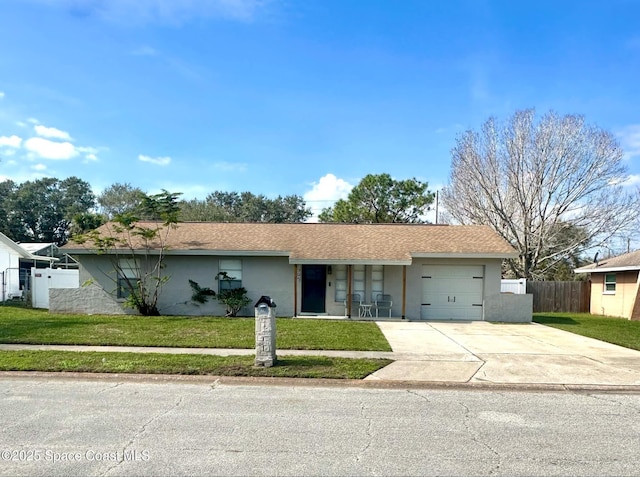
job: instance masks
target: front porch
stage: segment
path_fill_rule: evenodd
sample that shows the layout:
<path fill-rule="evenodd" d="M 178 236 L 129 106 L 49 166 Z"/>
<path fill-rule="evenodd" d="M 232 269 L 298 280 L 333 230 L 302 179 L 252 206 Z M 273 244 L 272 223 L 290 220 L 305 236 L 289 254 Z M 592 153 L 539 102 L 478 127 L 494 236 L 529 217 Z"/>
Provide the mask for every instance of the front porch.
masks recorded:
<path fill-rule="evenodd" d="M 406 315 L 406 282 L 407 266 L 403 264 L 379 264 L 371 263 L 349 264 L 342 263 L 332 264 L 307 263 L 303 264 L 294 264 L 294 304 L 293 317 L 314 317 L 326 319 L 374 320 L 383 318 L 401 321 Z"/>

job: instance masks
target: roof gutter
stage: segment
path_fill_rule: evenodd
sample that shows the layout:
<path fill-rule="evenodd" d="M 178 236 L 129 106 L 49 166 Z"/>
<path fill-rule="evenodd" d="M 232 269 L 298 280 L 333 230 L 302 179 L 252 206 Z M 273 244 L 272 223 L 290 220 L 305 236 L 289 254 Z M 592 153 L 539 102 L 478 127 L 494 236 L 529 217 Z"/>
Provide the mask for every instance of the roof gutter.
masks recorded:
<path fill-rule="evenodd" d="M 415 258 L 437 258 L 460 259 L 467 259 L 471 258 L 482 259 L 500 259 L 517 258 L 518 256 L 517 252 L 509 253 L 474 253 L 470 252 L 464 253 L 446 252 L 442 253 L 416 252 L 412 252 L 411 256 Z"/>
<path fill-rule="evenodd" d="M 637 266 L 613 267 L 591 268 L 587 269 L 581 268 L 574 270 L 574 273 L 605 273 L 614 272 L 635 271 L 640 270 L 640 266 L 636 265 Z"/>
<path fill-rule="evenodd" d="M 308 265 L 353 265 L 357 264 L 364 265 L 412 265 L 412 260 L 391 260 L 369 259 L 330 259 L 326 258 L 312 259 L 296 259 L 294 258 L 289 260 L 289 264 Z"/>

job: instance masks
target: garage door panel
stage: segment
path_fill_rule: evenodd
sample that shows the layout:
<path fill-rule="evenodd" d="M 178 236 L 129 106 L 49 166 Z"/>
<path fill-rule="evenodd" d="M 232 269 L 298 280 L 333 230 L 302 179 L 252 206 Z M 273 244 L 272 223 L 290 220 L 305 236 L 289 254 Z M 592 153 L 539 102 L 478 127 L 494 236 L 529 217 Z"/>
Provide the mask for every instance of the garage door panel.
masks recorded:
<path fill-rule="evenodd" d="M 460 297 L 480 297 L 480 302 L 483 294 L 483 280 L 479 279 L 471 279 L 441 280 L 438 278 L 423 278 L 423 297 L 434 296 L 442 296 L 445 298 L 460 300 Z"/>
<path fill-rule="evenodd" d="M 482 306 L 475 306 L 471 307 L 465 306 L 443 306 L 423 305 L 421 308 L 421 319 L 444 320 L 482 320 Z"/>
<path fill-rule="evenodd" d="M 459 265 L 447 266 L 440 265 L 436 266 L 432 265 L 423 265 L 423 276 L 438 276 L 440 279 L 445 278 L 457 278 L 476 277 L 474 276 L 483 277 L 484 275 L 484 266 L 480 265 L 476 266 L 463 266 Z"/>
<path fill-rule="evenodd" d="M 425 319 L 478 320 L 482 320 L 482 308 L 484 288 L 484 266 L 437 266 L 423 265 L 423 281 L 421 317 Z"/>

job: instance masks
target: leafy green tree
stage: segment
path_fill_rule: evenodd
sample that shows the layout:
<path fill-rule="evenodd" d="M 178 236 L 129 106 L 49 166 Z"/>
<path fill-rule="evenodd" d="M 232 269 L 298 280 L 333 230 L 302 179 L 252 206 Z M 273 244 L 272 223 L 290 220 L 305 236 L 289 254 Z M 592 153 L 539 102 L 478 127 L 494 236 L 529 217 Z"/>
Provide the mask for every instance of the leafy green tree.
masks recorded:
<path fill-rule="evenodd" d="M 104 215 L 90 212 L 76 214 L 73 218 L 70 230 L 71 235 L 73 236 L 85 233 L 98 228 L 105 223 L 106 220 Z"/>
<path fill-rule="evenodd" d="M 357 186 L 352 189 L 347 199 L 340 199 L 332 207 L 324 209 L 319 216 L 320 222 L 369 223 L 426 223 L 424 216 L 434 198 L 434 194 L 428 190 L 428 184 L 414 178 L 406 180 L 395 180 L 387 173 L 376 175 L 370 174 L 364 177 Z"/>
<path fill-rule="evenodd" d="M 270 199 L 263 195 L 256 195 L 250 192 L 241 193 L 217 191 L 210 194 L 203 200 L 181 201 L 180 206 L 180 220 L 185 221 L 241 222 L 256 222 L 281 223 L 304 222 L 312 213 L 300 196 L 292 195 Z"/>
<path fill-rule="evenodd" d="M 116 276 L 106 274 L 112 277 L 117 287 L 126 288 L 127 300 L 125 304 L 145 316 L 159 316 L 158 301 L 162 287 L 170 278 L 163 272 L 169 234 L 177 227 L 179 209 L 178 200 L 179 193 L 163 192 L 159 194 L 143 196 L 135 214 L 131 212 L 116 215 L 113 220 L 104 226 L 74 238 L 75 242 L 93 249 L 99 254 L 108 255 Z M 140 221 L 143 216 L 150 221 Z"/>
<path fill-rule="evenodd" d="M 11 238 L 14 236 L 11 224 L 13 215 L 10 202 L 16 190 L 17 186 L 12 180 L 6 180 L 0 183 L 0 232 L 1 232 Z"/>
<path fill-rule="evenodd" d="M 103 191 L 97 198 L 100 210 L 109 220 L 113 219 L 116 215 L 128 213 L 136 211 L 144 194 L 142 190 L 127 183 L 114 183 Z"/>
<path fill-rule="evenodd" d="M 27 242 L 31 241 L 42 242 L 53 242 L 60 246 L 68 241 L 73 217 L 87 212 L 95 207 L 95 198 L 88 183 L 76 177 L 70 177 L 63 180 L 52 178 L 46 178 L 25 182 L 17 186 L 4 206 L 10 210 L 9 221 L 10 236 L 14 241 Z"/>

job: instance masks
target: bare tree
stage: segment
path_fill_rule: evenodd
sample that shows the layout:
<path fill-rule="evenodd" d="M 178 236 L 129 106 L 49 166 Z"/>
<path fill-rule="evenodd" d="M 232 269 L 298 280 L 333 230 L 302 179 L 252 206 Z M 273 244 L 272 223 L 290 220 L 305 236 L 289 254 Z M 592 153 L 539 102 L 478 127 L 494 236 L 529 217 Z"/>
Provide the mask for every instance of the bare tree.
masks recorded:
<path fill-rule="evenodd" d="M 628 193 L 623 186 L 628 177 L 621 148 L 610 133 L 595 126 L 586 124 L 582 116 L 573 115 L 559 116 L 552 111 L 536 121 L 535 110 L 517 111 L 505 124 L 499 124 L 493 117 L 486 121 L 479 132 L 468 131 L 458 137 L 452 152 L 452 165 L 449 185 L 443 190 L 442 198 L 444 206 L 455 221 L 465 224 L 487 224 L 519 250 L 519 258 L 507 264 L 514 276 L 534 279 L 543 277 L 555 264 L 589 247 L 600 243 L 637 225 L 640 205 L 637 194 Z"/>

